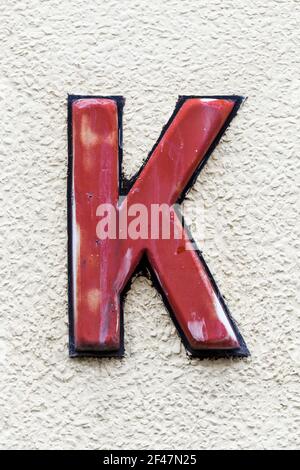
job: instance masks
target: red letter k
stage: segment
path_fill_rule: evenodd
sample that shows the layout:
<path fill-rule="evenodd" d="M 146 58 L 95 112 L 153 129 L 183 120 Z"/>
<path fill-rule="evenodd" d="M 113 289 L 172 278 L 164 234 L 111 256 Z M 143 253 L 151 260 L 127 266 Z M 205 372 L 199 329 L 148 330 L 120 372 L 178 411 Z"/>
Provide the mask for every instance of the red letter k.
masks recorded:
<path fill-rule="evenodd" d="M 128 184 L 129 188 L 121 202 L 119 198 L 125 186 L 121 178 L 122 120 L 123 99 L 119 97 L 86 97 L 70 96 L 69 101 L 69 252 L 70 352 L 71 356 L 86 355 L 123 355 L 123 326 L 122 293 L 142 260 L 146 261 L 154 283 L 160 292 L 187 349 L 193 356 L 247 356 L 249 352 L 199 251 L 194 249 L 193 241 L 174 208 L 176 202 L 181 201 L 234 116 L 243 99 L 235 96 L 199 98 L 195 97 L 180 97 L 174 113 L 138 175 Z M 153 204 L 170 206 L 169 221 L 177 236 L 172 235 L 168 238 L 151 236 L 150 215 Z M 149 227 L 148 236 L 132 237 L 120 229 L 121 221 L 133 214 L 134 208 L 142 206 L 149 217 L 146 224 L 146 233 Z M 116 235 L 101 240 L 96 233 L 99 218 L 99 207 L 112 207 L 116 215 L 115 225 L 112 232 Z"/>

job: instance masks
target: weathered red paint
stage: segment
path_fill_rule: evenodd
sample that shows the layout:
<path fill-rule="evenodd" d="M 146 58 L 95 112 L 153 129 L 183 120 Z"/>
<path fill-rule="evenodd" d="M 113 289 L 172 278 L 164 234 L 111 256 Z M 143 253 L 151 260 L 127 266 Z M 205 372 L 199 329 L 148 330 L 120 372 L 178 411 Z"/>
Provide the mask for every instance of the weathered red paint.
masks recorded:
<path fill-rule="evenodd" d="M 228 350 L 240 348 L 240 342 L 203 262 L 196 252 L 189 249 L 190 240 L 176 213 L 172 211 L 171 218 L 182 235 L 182 239 L 137 239 L 97 240 L 96 229 L 99 218 L 96 214 L 98 204 L 111 203 L 118 209 L 120 218 L 124 215 L 125 201 L 118 205 L 119 188 L 118 121 L 118 112 L 116 100 L 103 98 L 76 99 L 72 104 L 73 160 L 73 196 L 72 225 L 73 279 L 74 351 L 96 352 L 117 351 L 121 348 L 120 321 L 120 295 L 142 256 L 146 253 L 190 350 Z M 191 98 L 184 102 L 155 148 L 149 160 L 126 197 L 127 208 L 136 203 L 142 203 L 148 207 L 154 203 L 171 205 L 176 202 L 222 128 L 233 109 L 234 101 L 229 99 L 207 99 Z"/>

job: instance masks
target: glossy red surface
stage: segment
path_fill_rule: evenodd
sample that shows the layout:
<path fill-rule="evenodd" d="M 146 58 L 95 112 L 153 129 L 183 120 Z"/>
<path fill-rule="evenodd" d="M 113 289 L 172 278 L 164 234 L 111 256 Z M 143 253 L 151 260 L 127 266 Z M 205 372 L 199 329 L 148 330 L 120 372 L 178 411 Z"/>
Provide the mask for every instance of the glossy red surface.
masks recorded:
<path fill-rule="evenodd" d="M 73 204 L 72 223 L 74 338 L 76 351 L 118 351 L 121 346 L 120 323 L 120 295 L 142 256 L 146 254 L 186 341 L 192 350 L 214 349 L 229 350 L 241 346 L 201 258 L 191 248 L 191 243 L 174 210 L 169 213 L 171 221 L 181 233 L 181 239 L 136 239 L 120 239 L 97 240 L 96 229 L 98 221 L 97 208 L 101 203 L 111 203 L 117 208 L 120 218 L 125 217 L 125 211 L 135 204 L 144 204 L 151 212 L 150 205 L 165 203 L 172 206 L 178 199 L 226 121 L 234 106 L 234 101 L 227 99 L 207 99 L 191 98 L 184 102 L 159 142 L 146 165 L 132 187 L 125 200 L 118 204 L 119 186 L 118 139 L 118 113 L 116 101 L 110 99 L 87 99 L 74 100 L 72 107 L 73 155 Z"/>

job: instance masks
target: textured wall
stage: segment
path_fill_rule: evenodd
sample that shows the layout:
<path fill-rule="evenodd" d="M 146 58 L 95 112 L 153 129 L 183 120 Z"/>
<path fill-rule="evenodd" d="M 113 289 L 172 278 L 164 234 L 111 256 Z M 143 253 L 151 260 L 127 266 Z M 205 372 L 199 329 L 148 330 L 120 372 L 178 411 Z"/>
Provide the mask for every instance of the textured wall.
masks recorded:
<path fill-rule="evenodd" d="M 225 448 L 282 448 L 299 446 L 299 370 L 300 366 L 299 285 L 299 108 L 299 3 L 291 0 L 232 0 L 204 1 L 167 0 L 79 1 L 7 0 L 1 11 L 0 49 L 1 145 L 1 215 L 0 362 L 1 446 L 13 448 Z M 107 359 L 69 359 L 67 346 L 66 191 L 67 140 L 66 135 L 66 93 L 95 94 L 123 94 L 127 99 L 124 111 L 124 163 L 128 176 L 137 170 L 173 110 L 178 94 L 243 94 L 249 97 L 204 170 L 190 195 L 188 205 L 204 204 L 205 240 L 201 245 L 207 261 L 252 352 L 249 360 L 200 361 L 188 358 L 158 295 L 145 279 L 139 278 L 134 282 L 125 306 L 126 356 L 123 360 Z"/>

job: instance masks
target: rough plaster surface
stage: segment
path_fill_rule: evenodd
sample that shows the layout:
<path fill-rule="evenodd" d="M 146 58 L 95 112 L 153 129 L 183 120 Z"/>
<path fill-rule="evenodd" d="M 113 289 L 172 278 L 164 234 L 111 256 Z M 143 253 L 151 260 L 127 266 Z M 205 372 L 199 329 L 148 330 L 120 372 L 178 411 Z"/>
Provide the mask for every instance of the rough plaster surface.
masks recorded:
<path fill-rule="evenodd" d="M 0 13 L 1 155 L 1 268 L 0 379 L 1 395 L 0 445 L 7 448 L 153 448 L 157 449 L 252 448 L 294 448 L 299 446 L 299 370 L 300 366 L 299 285 L 299 143 L 299 30 L 300 10 L 298 2 L 290 0 L 245 0 L 191 1 L 175 0 L 77 1 L 7 0 Z M 249 97 L 207 165 L 189 196 L 188 207 L 204 205 L 204 242 L 200 245 L 252 353 L 252 358 L 245 360 L 202 361 L 188 358 L 158 295 L 146 279 L 138 278 L 134 283 L 125 306 L 126 355 L 124 359 L 68 359 L 67 298 L 66 167 L 67 161 L 66 94 L 122 94 L 127 97 L 124 112 L 124 163 L 128 176 L 137 170 L 173 110 L 178 94 L 243 94 Z"/>

